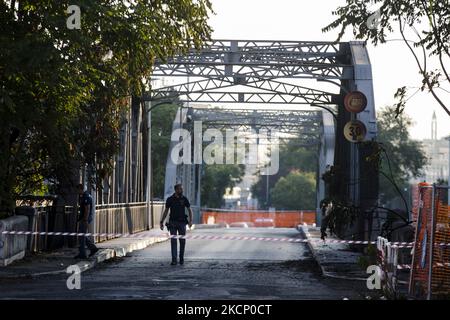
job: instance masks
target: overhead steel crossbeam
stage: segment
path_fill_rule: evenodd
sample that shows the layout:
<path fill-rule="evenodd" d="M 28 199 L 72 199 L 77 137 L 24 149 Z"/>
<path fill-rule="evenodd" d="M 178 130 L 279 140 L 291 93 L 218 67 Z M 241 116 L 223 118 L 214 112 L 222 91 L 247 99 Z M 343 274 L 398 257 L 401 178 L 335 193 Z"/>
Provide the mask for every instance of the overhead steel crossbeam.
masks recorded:
<path fill-rule="evenodd" d="M 322 117 L 321 112 L 315 111 L 307 111 L 297 110 L 293 111 L 271 110 L 228 109 L 209 108 L 189 108 L 188 115 L 190 120 L 184 127 L 191 130 L 195 121 L 201 121 L 204 129 L 217 129 L 221 130 L 234 129 L 237 131 L 264 130 L 279 134 L 284 134 L 282 138 L 289 139 L 300 139 L 309 144 L 319 143 L 322 130 Z"/>
<path fill-rule="evenodd" d="M 347 75 L 343 73 L 343 68 L 352 66 L 340 62 L 343 60 L 340 51 L 340 43 L 330 42 L 306 42 L 284 41 L 248 41 L 226 40 L 213 40 L 205 45 L 199 53 L 192 48 L 186 55 L 173 57 L 164 62 L 160 61 L 156 62 L 153 76 L 196 76 L 208 78 L 241 77 L 251 74 L 260 78 L 306 78 L 345 79 Z"/>
<path fill-rule="evenodd" d="M 197 93 L 185 92 L 178 100 L 182 102 L 207 103 L 240 103 L 253 104 L 257 103 L 272 104 L 302 104 L 306 105 L 317 104 L 327 104 L 317 99 L 313 99 L 318 96 L 313 96 L 310 100 L 304 95 L 295 96 L 295 95 L 264 92 L 236 92 L 220 91 L 218 92 L 203 92 Z M 324 99 L 328 96 L 320 96 L 321 99 Z"/>
<path fill-rule="evenodd" d="M 192 78 L 185 83 L 159 88 L 154 88 L 145 96 L 145 100 L 154 101 L 176 99 L 180 102 L 213 103 L 253 103 L 276 104 L 297 104 L 323 106 L 335 105 L 337 94 L 293 83 L 289 83 L 284 79 L 299 79 L 303 78 L 316 80 L 345 79 L 352 76 L 348 69 L 351 65 L 342 63 L 345 59 L 345 55 L 340 51 L 341 43 L 322 42 L 263 41 L 214 40 L 209 42 L 199 51 L 192 49 L 185 55 L 171 58 L 164 62 L 156 60 L 153 77 L 174 77 L 179 76 Z"/>
<path fill-rule="evenodd" d="M 182 101 L 199 102 L 250 103 L 268 103 L 309 104 L 328 105 L 333 104 L 336 94 L 303 86 L 287 83 L 272 79 L 260 79 L 256 77 L 249 76 L 236 82 L 234 78 L 213 79 L 209 79 L 175 85 L 153 90 L 149 98 L 152 101 L 164 100 L 177 98 Z M 230 91 L 222 90 L 239 85 L 245 88 L 252 88 L 254 91 Z"/>

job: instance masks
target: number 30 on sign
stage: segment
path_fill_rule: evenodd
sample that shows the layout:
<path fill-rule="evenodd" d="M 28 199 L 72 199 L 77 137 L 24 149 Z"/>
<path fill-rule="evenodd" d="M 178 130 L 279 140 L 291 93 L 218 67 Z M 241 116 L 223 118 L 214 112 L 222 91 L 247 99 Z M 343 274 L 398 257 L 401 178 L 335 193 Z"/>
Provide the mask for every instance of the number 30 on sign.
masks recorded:
<path fill-rule="evenodd" d="M 347 123 L 344 128 L 344 135 L 347 140 L 351 142 L 359 142 L 364 141 L 367 131 L 365 126 L 363 122 L 356 120 L 354 120 Z"/>

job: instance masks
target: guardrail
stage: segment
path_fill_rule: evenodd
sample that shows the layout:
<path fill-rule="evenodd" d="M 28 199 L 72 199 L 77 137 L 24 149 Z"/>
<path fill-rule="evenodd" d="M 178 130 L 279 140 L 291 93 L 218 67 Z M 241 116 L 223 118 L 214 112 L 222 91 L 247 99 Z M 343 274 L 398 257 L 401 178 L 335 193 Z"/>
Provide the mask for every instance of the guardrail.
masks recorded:
<path fill-rule="evenodd" d="M 89 230 L 96 233 L 114 234 L 134 233 L 146 230 L 149 228 L 159 227 L 159 222 L 164 206 L 164 202 L 157 201 L 153 201 L 153 218 L 148 215 L 146 202 L 137 203 L 97 205 L 95 215 L 95 230 Z M 16 215 L 23 215 L 28 216 L 29 222 L 27 230 L 35 232 L 78 232 L 76 208 L 69 206 L 37 206 L 35 207 L 23 206 L 16 208 Z M 71 248 L 78 246 L 78 241 L 76 237 L 45 235 L 30 235 L 27 240 L 27 252 L 35 252 L 53 250 L 65 247 Z M 95 238 L 96 243 L 114 238 L 111 236 L 99 236 Z"/>
<path fill-rule="evenodd" d="M 26 206 L 21 206 L 16 208 L 16 215 L 23 215 L 28 217 L 28 226 L 27 230 L 38 232 L 77 232 L 77 215 L 73 213 L 73 207 L 65 206 L 38 206 L 34 207 Z M 76 239 L 68 237 L 57 237 L 49 235 L 40 236 L 38 235 L 28 236 L 27 243 L 27 252 L 37 252 L 47 250 L 52 250 L 64 247 L 73 247 L 77 245 Z"/>
<path fill-rule="evenodd" d="M 153 227 L 151 219 L 147 212 L 147 205 L 144 201 L 140 203 L 131 203 L 100 205 L 96 206 L 96 214 L 95 233 L 121 234 L 130 233 L 130 234 L 146 230 Z M 160 202 L 153 202 L 153 214 L 155 219 L 164 204 Z M 94 241 L 98 242 L 104 241 L 114 238 L 111 236 L 103 236 L 101 237 L 96 237 Z"/>
<path fill-rule="evenodd" d="M 388 296 L 396 297 L 397 293 L 397 277 L 398 255 L 398 248 L 392 246 L 386 238 L 378 237 L 377 240 L 377 263 L 381 270 L 381 281 L 382 289 L 386 292 Z"/>

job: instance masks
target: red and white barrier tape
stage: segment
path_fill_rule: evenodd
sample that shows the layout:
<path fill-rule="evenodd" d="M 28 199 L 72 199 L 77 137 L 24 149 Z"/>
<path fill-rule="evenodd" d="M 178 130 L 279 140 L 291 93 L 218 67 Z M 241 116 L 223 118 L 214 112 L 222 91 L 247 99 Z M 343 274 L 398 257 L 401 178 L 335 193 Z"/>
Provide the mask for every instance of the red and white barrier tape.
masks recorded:
<path fill-rule="evenodd" d="M 81 233 L 59 232 L 42 232 L 20 231 L 3 231 L 2 234 L 7 235 L 26 235 L 49 236 L 82 236 L 105 237 L 112 237 L 116 238 L 120 237 L 127 238 L 140 238 L 144 239 L 153 238 L 165 238 L 188 239 L 215 240 L 234 240 L 255 241 L 278 242 L 292 242 L 297 243 L 318 242 L 325 242 L 319 239 L 310 240 L 306 239 L 288 238 L 259 237 L 249 236 L 227 236 L 205 235 L 161 235 L 160 237 L 156 236 L 148 236 L 137 234 L 106 233 Z M 341 240 L 327 240 L 326 243 L 338 243 L 361 244 L 374 244 L 377 242 L 371 241 L 363 241 Z"/>
<path fill-rule="evenodd" d="M 409 269 L 407 270 L 411 269 L 411 266 L 410 265 L 397 265 L 397 269 L 400 270 L 404 270 Z"/>
<path fill-rule="evenodd" d="M 81 233 L 59 232 L 42 232 L 20 231 L 2 231 L 2 235 L 26 235 L 49 236 L 84 236 L 122 238 L 148 239 L 153 238 L 164 238 L 187 239 L 214 240 L 232 240 L 255 241 L 278 242 L 300 243 L 317 242 L 322 242 L 325 244 L 350 244 L 361 245 L 376 244 L 376 241 L 337 240 L 333 239 L 324 241 L 320 239 L 308 239 L 286 238 L 259 237 L 247 236 L 227 236 L 205 235 L 169 235 L 167 234 L 159 236 L 147 236 L 139 234 L 103 233 Z M 390 243 L 399 248 L 413 248 L 413 243 L 404 242 Z M 450 246 L 450 243 L 439 243 L 440 246 Z"/>
<path fill-rule="evenodd" d="M 204 235 L 173 235 L 163 234 L 160 236 L 148 236 L 137 234 L 104 233 L 80 233 L 58 232 L 42 232 L 20 231 L 3 231 L 2 234 L 7 235 L 18 235 L 59 236 L 83 236 L 106 237 L 112 237 L 116 238 L 120 237 L 125 238 L 140 238 L 142 239 L 159 238 L 192 239 L 211 240 L 238 240 L 259 241 L 282 242 L 306 242 L 309 241 L 304 239 L 286 238 L 275 238 L 263 237 L 241 236 L 226 236 Z"/>
<path fill-rule="evenodd" d="M 2 235 L 22 235 L 53 236 L 84 236 L 122 238 L 148 239 L 153 238 L 164 238 L 187 239 L 216 240 L 234 240 L 255 241 L 278 242 L 301 243 L 315 242 L 317 243 L 322 242 L 325 244 L 350 244 L 361 245 L 376 244 L 376 241 L 339 240 L 331 239 L 326 241 L 319 239 L 308 239 L 286 238 L 257 237 L 247 236 L 227 236 L 205 235 L 170 235 L 166 234 L 159 236 L 147 236 L 139 234 L 103 233 L 81 233 L 59 232 L 42 232 L 20 231 L 2 231 Z M 402 242 L 395 242 L 390 244 L 399 248 L 412 248 L 414 243 Z M 450 246 L 450 243 L 436 243 L 440 246 Z"/>
<path fill-rule="evenodd" d="M 450 263 L 436 263 L 432 266 L 437 267 L 450 267 Z M 402 270 L 409 269 L 407 270 L 411 269 L 411 265 L 397 265 L 397 269 Z"/>

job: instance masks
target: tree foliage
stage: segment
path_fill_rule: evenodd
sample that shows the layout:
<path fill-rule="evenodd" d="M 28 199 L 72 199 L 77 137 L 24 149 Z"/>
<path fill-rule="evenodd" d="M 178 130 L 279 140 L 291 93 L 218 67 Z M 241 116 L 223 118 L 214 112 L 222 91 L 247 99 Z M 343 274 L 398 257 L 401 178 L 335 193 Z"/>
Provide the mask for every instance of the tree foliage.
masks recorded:
<path fill-rule="evenodd" d="M 201 203 L 202 201 L 202 206 L 206 206 L 212 208 L 220 208 L 224 206 L 224 201 L 223 197 L 227 188 L 233 188 L 238 183 L 242 181 L 242 178 L 245 173 L 245 165 L 228 165 L 217 164 L 213 165 L 205 165 L 201 183 L 202 195 Z"/>
<path fill-rule="evenodd" d="M 450 117 L 450 106 L 448 102 L 448 85 L 450 85 L 450 72 L 448 68 L 450 56 L 450 6 L 448 0 L 347 0 L 345 5 L 337 8 L 333 13 L 338 18 L 322 30 L 326 32 L 335 29 L 339 29 L 339 40 L 343 37 L 347 28 L 351 28 L 356 39 L 364 39 L 370 41 L 375 45 L 389 41 L 388 35 L 394 32 L 399 32 L 404 43 L 411 53 L 418 68 L 422 81 L 419 90 L 428 90 Z M 397 114 L 402 112 L 405 107 L 407 99 L 406 86 L 398 90 L 396 96 L 399 100 L 395 110 Z M 439 66 L 436 70 L 430 69 L 431 60 Z M 413 34 L 413 39 L 408 38 L 409 34 Z"/>
<path fill-rule="evenodd" d="M 271 192 L 272 205 L 278 209 L 291 210 L 314 210 L 316 205 L 316 195 L 315 190 L 316 181 L 314 173 L 308 173 L 297 171 L 292 171 L 285 177 L 281 177 L 277 182 Z"/>
<path fill-rule="evenodd" d="M 103 175 L 111 168 L 111 158 L 117 151 L 120 128 L 129 103 L 129 95 L 139 95 L 149 85 L 142 79 L 148 79 L 156 58 L 164 60 L 172 55 L 185 52 L 192 47 L 200 48 L 204 40 L 209 38 L 211 30 L 206 21 L 211 10 L 210 0 L 161 0 L 141 1 L 83 0 L 73 1 L 39 0 L 1 0 L 0 5 L 0 130 L 0 210 L 11 210 L 17 195 L 34 192 L 43 186 L 44 180 L 62 183 L 70 178 L 72 163 L 86 163 L 93 168 L 100 168 Z M 68 30 L 66 23 L 68 16 L 66 12 L 69 5 L 78 5 L 81 9 L 81 29 Z"/>
<path fill-rule="evenodd" d="M 166 165 L 171 139 L 173 121 L 174 121 L 177 112 L 178 106 L 169 104 L 165 105 L 161 105 L 152 110 L 151 120 L 152 118 L 152 139 L 151 144 L 152 154 L 153 196 L 157 198 L 164 199 L 164 193 L 165 177 Z"/>
<path fill-rule="evenodd" d="M 296 139 L 290 139 L 284 144 L 280 144 L 279 157 L 279 171 L 275 174 L 269 176 L 269 197 L 270 195 L 270 191 L 274 188 L 276 184 L 282 177 L 286 177 L 291 171 L 299 170 L 302 172 L 317 172 L 317 159 L 315 154 L 315 150 L 308 149 L 299 145 L 298 140 Z M 260 175 L 258 180 L 252 187 L 252 195 L 257 198 L 262 207 L 267 208 L 270 206 L 271 202 L 269 198 L 269 203 L 266 203 L 267 191 L 266 193 L 267 183 L 267 176 Z"/>
<path fill-rule="evenodd" d="M 420 142 L 411 139 L 408 131 L 412 124 L 411 118 L 404 114 L 397 117 L 395 116 L 394 107 L 388 107 L 379 112 L 377 117 L 378 129 L 378 140 L 382 149 L 380 173 L 380 191 L 383 195 L 383 201 L 389 201 L 400 195 L 394 184 L 395 183 L 399 187 L 400 191 L 407 187 L 411 178 L 416 178 L 421 175 L 421 171 L 427 163 L 427 159 Z"/>

